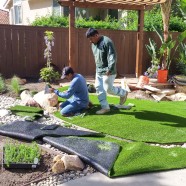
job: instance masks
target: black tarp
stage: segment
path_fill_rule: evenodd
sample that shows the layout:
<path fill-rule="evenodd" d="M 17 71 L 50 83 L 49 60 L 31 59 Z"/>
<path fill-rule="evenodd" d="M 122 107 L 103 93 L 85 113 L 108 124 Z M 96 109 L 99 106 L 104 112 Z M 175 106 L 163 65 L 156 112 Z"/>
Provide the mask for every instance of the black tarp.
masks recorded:
<path fill-rule="evenodd" d="M 44 129 L 41 128 L 45 127 L 49 125 L 42 124 L 36 123 L 38 122 L 19 121 L 17 121 L 4 125 L 0 126 L 0 134 L 3 135 L 18 138 L 27 140 L 31 141 L 45 136 L 85 136 L 98 136 L 102 135 L 100 133 L 85 131 L 81 130 L 71 129 L 59 126 L 59 124 L 57 127 L 53 127 L 53 131 L 52 129 L 47 130 L 46 128 Z"/>
<path fill-rule="evenodd" d="M 120 146 L 116 144 L 115 143 L 102 141 L 85 139 L 86 138 L 70 137 L 44 137 L 43 140 L 44 141 L 63 151 L 67 153 L 78 155 L 83 161 L 89 164 L 102 173 L 107 176 L 109 176 L 110 175 L 110 171 L 118 155 L 120 150 Z"/>

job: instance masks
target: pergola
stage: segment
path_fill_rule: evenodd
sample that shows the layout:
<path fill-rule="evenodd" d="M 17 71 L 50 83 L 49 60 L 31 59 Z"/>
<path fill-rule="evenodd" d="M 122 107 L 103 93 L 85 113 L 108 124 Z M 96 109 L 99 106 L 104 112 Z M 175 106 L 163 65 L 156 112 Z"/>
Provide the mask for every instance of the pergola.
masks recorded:
<path fill-rule="evenodd" d="M 73 54 L 75 49 L 73 44 L 75 40 L 74 36 L 75 26 L 75 7 L 86 8 L 94 8 L 113 9 L 134 10 L 138 11 L 138 25 L 137 36 L 136 63 L 136 67 L 135 71 L 136 73 L 136 77 L 139 77 L 142 73 L 142 67 L 143 47 L 143 37 L 144 17 L 144 11 L 152 8 L 153 5 L 158 4 L 164 3 L 167 1 L 165 0 L 58 0 L 58 3 L 62 6 L 68 6 L 69 8 L 69 18 L 70 16 L 69 25 L 69 62 L 70 66 L 74 67 L 75 65 L 75 58 Z"/>

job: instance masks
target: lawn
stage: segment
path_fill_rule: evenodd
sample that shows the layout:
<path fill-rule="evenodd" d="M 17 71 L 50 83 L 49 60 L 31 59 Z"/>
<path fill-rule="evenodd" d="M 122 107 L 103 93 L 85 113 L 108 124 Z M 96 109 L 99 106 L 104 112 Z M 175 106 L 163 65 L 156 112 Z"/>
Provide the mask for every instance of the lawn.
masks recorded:
<path fill-rule="evenodd" d="M 90 95 L 90 99 L 93 103 L 94 107 L 86 112 L 85 115 L 81 115 L 73 117 L 67 118 L 61 116 L 58 111 L 55 115 L 56 116 L 67 122 L 89 129 L 106 134 L 113 136 L 119 137 L 124 139 L 142 142 L 170 143 L 182 142 L 186 142 L 186 113 L 185 115 L 186 107 L 186 102 L 178 102 L 164 101 L 158 102 L 146 100 L 128 99 L 125 104 L 132 103 L 136 106 L 129 109 L 131 110 L 117 109 L 111 105 L 111 112 L 104 115 L 96 115 L 95 112 L 101 108 L 97 100 L 97 95 Z M 118 98 L 114 97 L 109 97 L 108 100 L 110 104 L 118 104 Z"/>

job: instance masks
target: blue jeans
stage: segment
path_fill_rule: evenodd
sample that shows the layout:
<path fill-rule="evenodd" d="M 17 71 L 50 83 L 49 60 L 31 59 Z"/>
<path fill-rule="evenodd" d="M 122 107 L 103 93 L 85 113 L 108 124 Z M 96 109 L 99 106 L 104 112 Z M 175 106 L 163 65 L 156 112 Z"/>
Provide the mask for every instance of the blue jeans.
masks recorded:
<path fill-rule="evenodd" d="M 83 107 L 79 104 L 76 102 L 69 99 L 70 100 L 67 100 L 60 105 L 60 114 L 65 116 L 72 115 L 73 115 L 80 112 L 84 109 L 86 108 L 84 107 Z"/>
<path fill-rule="evenodd" d="M 119 87 L 115 87 L 113 86 L 116 75 L 110 75 L 108 76 L 104 75 L 100 75 L 96 74 L 95 84 L 96 92 L 98 96 L 98 99 L 100 103 L 102 108 L 104 109 L 108 109 L 110 108 L 108 103 L 107 100 L 107 93 L 112 95 L 116 95 L 121 97 L 125 95 L 127 91 Z"/>

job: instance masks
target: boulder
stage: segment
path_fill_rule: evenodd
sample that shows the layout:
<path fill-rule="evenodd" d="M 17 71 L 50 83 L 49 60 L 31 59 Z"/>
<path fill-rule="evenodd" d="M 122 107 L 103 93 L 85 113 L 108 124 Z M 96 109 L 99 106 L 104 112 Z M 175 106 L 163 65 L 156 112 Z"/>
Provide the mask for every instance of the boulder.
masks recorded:
<path fill-rule="evenodd" d="M 68 170 L 80 170 L 84 169 L 85 165 L 84 164 L 81 160 L 77 155 L 64 155 L 61 159 L 64 163 L 65 169 Z"/>
<path fill-rule="evenodd" d="M 60 159 L 56 162 L 55 163 L 52 167 L 52 172 L 56 174 L 62 173 L 65 172 L 65 167 L 63 161 Z"/>
<path fill-rule="evenodd" d="M 45 91 L 40 91 L 39 93 L 35 94 L 33 98 L 42 108 L 47 109 L 49 107 L 55 107 L 58 103 L 58 96 L 54 93 L 45 93 Z"/>
<path fill-rule="evenodd" d="M 58 155 L 54 157 L 53 160 L 54 163 L 58 161 L 59 160 L 61 160 L 62 156 L 60 155 Z"/>
<path fill-rule="evenodd" d="M 39 107 L 39 105 L 32 97 L 29 91 L 28 90 L 24 90 L 20 95 L 21 100 L 22 100 L 23 105 L 37 107 Z"/>

